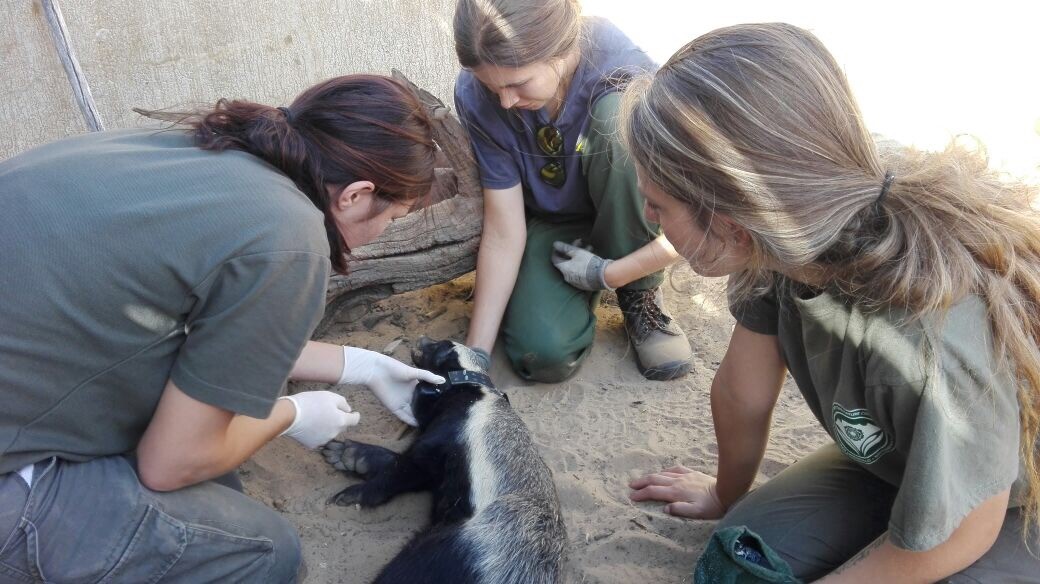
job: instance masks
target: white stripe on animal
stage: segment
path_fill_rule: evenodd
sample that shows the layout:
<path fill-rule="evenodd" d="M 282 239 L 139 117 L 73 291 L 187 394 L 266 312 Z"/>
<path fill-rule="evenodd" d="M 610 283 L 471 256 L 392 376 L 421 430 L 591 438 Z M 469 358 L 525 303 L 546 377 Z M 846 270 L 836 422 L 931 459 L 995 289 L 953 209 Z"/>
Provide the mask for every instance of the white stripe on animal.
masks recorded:
<path fill-rule="evenodd" d="M 495 501 L 498 495 L 497 472 L 491 461 L 487 441 L 484 437 L 486 426 L 491 417 L 494 400 L 485 398 L 477 401 L 472 407 L 470 415 L 465 428 L 466 441 L 469 447 L 470 463 L 469 467 L 471 488 L 473 496 L 472 501 L 475 515 Z"/>
<path fill-rule="evenodd" d="M 463 370 L 470 371 L 483 371 L 483 367 L 475 360 L 473 352 L 468 348 L 463 345 L 455 344 L 456 352 L 460 366 Z"/>

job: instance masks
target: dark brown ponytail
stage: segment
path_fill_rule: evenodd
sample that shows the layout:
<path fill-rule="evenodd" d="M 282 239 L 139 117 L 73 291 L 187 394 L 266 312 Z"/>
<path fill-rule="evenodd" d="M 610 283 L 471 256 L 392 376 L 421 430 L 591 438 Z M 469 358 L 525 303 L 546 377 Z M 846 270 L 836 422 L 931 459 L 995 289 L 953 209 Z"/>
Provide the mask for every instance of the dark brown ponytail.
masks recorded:
<path fill-rule="evenodd" d="M 371 181 L 376 187 L 374 213 L 378 214 L 392 203 L 412 204 L 429 195 L 433 182 L 436 147 L 432 139 L 431 124 L 425 109 L 411 90 L 390 78 L 373 75 L 348 75 L 327 80 L 304 91 L 286 108 L 277 108 L 242 100 L 219 100 L 213 109 L 182 117 L 177 120 L 193 128 L 196 144 L 201 148 L 219 151 L 227 149 L 241 150 L 261 158 L 291 178 L 297 186 L 325 215 L 325 224 L 334 270 L 346 273 L 346 255 L 349 251 L 332 218 L 327 187 L 341 187 L 357 181 Z M 150 116 L 171 119 L 169 114 Z"/>

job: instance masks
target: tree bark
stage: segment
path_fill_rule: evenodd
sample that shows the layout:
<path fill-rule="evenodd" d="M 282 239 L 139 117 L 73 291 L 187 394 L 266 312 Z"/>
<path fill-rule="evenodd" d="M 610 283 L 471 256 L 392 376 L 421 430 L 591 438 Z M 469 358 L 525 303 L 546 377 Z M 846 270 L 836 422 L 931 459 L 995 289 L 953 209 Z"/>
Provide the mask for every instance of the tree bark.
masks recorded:
<path fill-rule="evenodd" d="M 482 227 L 483 195 L 477 168 L 466 131 L 444 103 L 430 93 L 415 86 L 397 70 L 391 76 L 411 86 L 429 111 L 433 124 L 433 137 L 440 149 L 435 178 L 429 205 L 393 222 L 376 241 L 352 251 L 348 259 L 349 274 L 332 276 L 328 287 L 326 312 L 314 335 L 321 335 L 335 322 L 355 320 L 366 313 L 372 304 L 391 295 L 449 281 L 474 269 Z"/>

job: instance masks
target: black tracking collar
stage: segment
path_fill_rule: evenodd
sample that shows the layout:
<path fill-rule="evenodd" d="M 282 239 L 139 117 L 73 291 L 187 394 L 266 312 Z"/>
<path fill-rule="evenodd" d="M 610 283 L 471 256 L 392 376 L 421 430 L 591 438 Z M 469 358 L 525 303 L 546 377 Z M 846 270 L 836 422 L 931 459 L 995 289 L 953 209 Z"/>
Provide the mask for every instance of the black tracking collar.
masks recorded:
<path fill-rule="evenodd" d="M 430 391 L 440 394 L 456 385 L 476 386 L 485 388 L 491 393 L 503 397 L 508 402 L 509 400 L 508 395 L 496 388 L 490 378 L 486 373 L 466 370 L 448 371 L 445 383 L 435 386 L 431 385 L 426 387 L 423 391 Z"/>
<path fill-rule="evenodd" d="M 459 371 L 448 371 L 448 375 L 447 386 L 479 386 L 498 396 L 502 396 L 506 401 L 510 401 L 510 397 L 496 387 L 487 373 L 480 371 L 470 371 L 463 369 Z"/>
<path fill-rule="evenodd" d="M 466 370 L 448 371 L 447 378 L 447 382 L 449 386 L 458 385 L 477 385 L 483 387 L 496 394 L 503 395 L 501 391 L 497 389 L 487 374 L 482 372 Z"/>

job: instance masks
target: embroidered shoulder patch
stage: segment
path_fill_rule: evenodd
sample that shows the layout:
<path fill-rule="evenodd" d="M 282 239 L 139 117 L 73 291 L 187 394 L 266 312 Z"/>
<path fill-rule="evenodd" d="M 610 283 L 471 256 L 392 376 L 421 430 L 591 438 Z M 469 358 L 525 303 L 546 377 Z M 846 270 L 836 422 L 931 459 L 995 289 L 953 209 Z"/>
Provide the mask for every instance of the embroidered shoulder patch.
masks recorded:
<path fill-rule="evenodd" d="M 871 464 L 875 462 L 882 456 L 892 450 L 894 446 L 892 441 L 884 431 L 874 423 L 866 409 L 847 410 L 838 403 L 834 403 L 832 409 L 834 437 L 842 451 L 851 458 L 863 464 Z"/>

